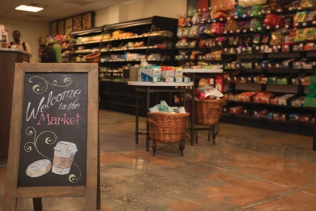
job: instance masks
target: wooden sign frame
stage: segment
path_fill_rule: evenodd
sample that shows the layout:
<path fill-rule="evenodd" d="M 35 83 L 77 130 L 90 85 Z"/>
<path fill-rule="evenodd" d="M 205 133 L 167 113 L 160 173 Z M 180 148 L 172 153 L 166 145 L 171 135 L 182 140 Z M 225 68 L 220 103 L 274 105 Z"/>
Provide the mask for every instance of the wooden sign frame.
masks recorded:
<path fill-rule="evenodd" d="M 31 198 L 36 199 L 50 197 L 85 197 L 85 210 L 96 210 L 100 199 L 99 190 L 99 173 L 98 164 L 99 160 L 98 131 L 99 124 L 98 119 L 98 101 L 99 97 L 98 76 L 98 64 L 56 64 L 40 64 L 16 63 L 15 67 L 11 122 L 10 135 L 9 152 L 7 170 L 7 178 L 4 201 L 4 211 L 9 211 L 16 210 L 17 206 L 17 199 L 22 198 Z M 85 186 L 54 186 L 32 187 L 18 187 L 18 180 L 19 162 L 21 142 L 21 130 L 22 124 L 25 75 L 28 73 L 49 73 L 64 74 L 87 73 L 88 77 L 87 94 L 87 131 L 86 166 L 86 177 Z"/>

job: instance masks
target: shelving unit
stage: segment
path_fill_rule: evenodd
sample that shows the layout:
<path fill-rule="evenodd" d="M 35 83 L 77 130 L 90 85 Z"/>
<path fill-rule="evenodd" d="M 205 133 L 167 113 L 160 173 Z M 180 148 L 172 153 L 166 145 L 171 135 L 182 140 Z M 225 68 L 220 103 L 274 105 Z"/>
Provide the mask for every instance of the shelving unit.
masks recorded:
<path fill-rule="evenodd" d="M 113 110 L 131 114 L 135 114 L 136 96 L 136 91 L 127 85 L 128 77 L 125 78 L 122 70 L 135 65 L 139 65 L 142 59 L 146 58 L 147 62 L 158 65 L 174 65 L 172 60 L 174 53 L 174 48 L 177 20 L 158 16 L 154 16 L 149 18 L 115 24 L 107 25 L 103 26 L 103 37 L 100 48 L 101 55 L 100 62 L 100 72 L 106 74 L 119 76 L 113 79 L 122 81 L 118 87 L 113 81 L 106 78 L 101 79 L 100 83 L 100 108 Z M 170 96 L 165 93 L 158 95 L 158 93 L 154 93 L 149 97 L 150 104 L 155 104 L 161 99 L 167 99 L 170 103 Z M 139 116 L 146 116 L 147 110 L 144 109 L 147 101 L 147 96 L 141 95 L 139 105 Z M 123 97 L 118 97 L 128 92 L 130 95 Z M 118 71 L 117 73 L 111 74 L 113 71 Z"/>
<path fill-rule="evenodd" d="M 99 51 L 100 47 L 100 43 L 102 38 L 102 27 L 95 27 L 87 30 L 75 31 L 70 33 L 70 37 L 73 39 L 77 39 L 72 50 L 68 52 L 68 62 L 78 62 L 76 63 L 86 62 L 84 58 L 84 56 L 90 53 L 97 51 Z"/>
<path fill-rule="evenodd" d="M 230 82 L 231 92 L 235 94 L 245 91 L 269 91 L 275 95 L 291 93 L 304 97 L 306 96 L 307 88 L 308 84 L 291 84 L 291 78 L 299 74 L 312 75 L 315 73 L 316 63 L 315 57 L 316 43 L 316 37 L 312 40 L 302 41 L 298 42 L 294 45 L 283 46 L 282 43 L 270 45 L 270 41 L 266 44 L 261 42 L 257 43 L 253 42 L 253 38 L 249 43 L 239 41 L 235 43 L 229 39 L 235 37 L 244 38 L 249 37 L 254 38 L 255 34 L 265 35 L 273 33 L 277 31 L 281 31 L 286 35 L 290 34 L 288 30 L 309 28 L 315 26 L 316 21 L 294 24 L 290 21 L 280 25 L 271 26 L 267 25 L 262 25 L 257 28 L 253 28 L 250 23 L 247 28 L 240 28 L 247 25 L 240 25 L 240 22 L 249 21 L 256 17 L 247 16 L 241 17 L 234 15 L 226 19 L 216 20 L 212 19 L 200 25 L 210 25 L 214 23 L 226 23 L 231 20 L 238 21 L 239 27 L 235 30 L 224 29 L 221 33 L 206 34 L 200 35 L 180 33 L 178 45 L 176 47 L 178 52 L 183 51 L 187 55 L 175 57 L 175 59 L 180 65 L 190 61 L 196 64 L 202 61 L 213 64 L 223 64 L 225 80 L 229 74 L 233 77 L 238 70 L 240 72 L 236 80 L 231 78 Z M 301 106 L 297 107 L 291 105 L 289 100 L 286 106 L 270 104 L 249 102 L 241 102 L 235 99 L 227 99 L 226 109 L 227 112 L 223 112 L 222 121 L 237 124 L 241 124 L 249 126 L 289 132 L 294 132 L 315 137 L 315 109 Z M 266 118 L 266 116 L 258 118 L 251 112 L 267 109 L 272 112 L 283 112 L 305 114 L 312 116 L 307 122 L 291 121 L 280 121 Z M 274 11 L 265 9 L 261 11 L 261 21 L 265 18 L 266 14 L 272 14 L 281 15 L 286 18 L 294 15 L 299 11 L 306 10 L 315 10 L 316 8 L 292 8 Z M 266 76 L 277 76 L 281 77 L 289 75 L 289 79 L 285 79 L 287 85 L 279 84 L 269 84 L 271 81 L 262 81 L 265 83 L 254 83 L 253 77 L 262 74 Z M 309 59 L 308 63 L 311 67 L 304 66 L 300 68 L 294 67 L 294 63 L 290 61 L 290 67 L 283 70 L 280 60 L 292 59 L 290 58 L 305 58 Z M 243 105 L 247 113 L 237 115 L 229 113 L 229 107 Z M 275 59 L 271 63 L 279 62 L 278 66 L 264 67 L 256 67 L 255 60 L 259 62 Z M 251 67 L 247 69 L 243 66 L 246 62 L 241 62 L 239 67 L 230 67 L 226 65 L 235 61 L 241 61 L 243 60 L 251 63 Z M 222 51 L 220 58 L 209 57 L 207 54 L 216 51 Z M 191 51 L 199 51 L 194 57 L 190 56 Z M 284 1 L 279 1 L 281 5 L 285 5 Z M 316 150 L 316 143 L 314 139 L 314 150 Z M 188 41 L 180 43 L 181 39 Z M 235 6 L 239 6 L 237 0 Z M 187 32 L 184 28 L 181 32 Z M 308 47 L 306 43 L 312 43 Z M 194 25 L 182 27 L 193 27 Z M 210 31 L 214 30 L 211 26 Z M 287 52 L 284 50 L 287 46 Z M 273 1 L 268 1 L 268 4 Z M 250 114 L 247 110 L 250 110 Z"/>
<path fill-rule="evenodd" d="M 130 77 L 123 74 L 123 69 L 130 69 L 130 67 L 140 64 L 141 59 L 145 58 L 148 63 L 159 65 L 173 65 L 174 49 L 174 45 L 176 37 L 177 19 L 168 18 L 157 16 L 131 21 L 121 23 L 106 25 L 88 30 L 73 32 L 69 36 L 77 38 L 76 51 L 69 52 L 69 56 L 75 58 L 74 62 L 82 62 L 81 57 L 92 52 L 97 51 L 101 53 L 99 65 L 100 79 L 100 109 L 107 109 L 130 114 L 135 114 L 136 96 L 136 91 L 126 84 Z M 157 100 L 166 99 L 171 103 L 171 99 L 170 95 L 154 93 L 150 98 L 150 104 L 157 103 Z M 139 104 L 139 116 L 145 116 L 147 111 L 144 110 L 146 100 L 146 96 L 141 96 Z M 85 39 L 89 37 L 93 39 Z"/>

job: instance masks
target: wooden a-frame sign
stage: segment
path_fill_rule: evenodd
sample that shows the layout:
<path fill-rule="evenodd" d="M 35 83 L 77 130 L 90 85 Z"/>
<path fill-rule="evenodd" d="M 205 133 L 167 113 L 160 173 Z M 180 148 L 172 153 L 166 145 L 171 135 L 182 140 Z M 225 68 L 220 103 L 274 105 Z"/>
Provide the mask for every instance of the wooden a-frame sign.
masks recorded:
<path fill-rule="evenodd" d="M 96 210 L 99 197 L 99 180 L 98 123 L 98 64 L 38 64 L 16 63 L 15 67 L 11 122 L 7 176 L 3 211 L 17 210 L 17 198 L 33 198 L 33 203 L 39 199 L 41 208 L 41 198 L 62 197 L 85 197 L 85 210 Z"/>

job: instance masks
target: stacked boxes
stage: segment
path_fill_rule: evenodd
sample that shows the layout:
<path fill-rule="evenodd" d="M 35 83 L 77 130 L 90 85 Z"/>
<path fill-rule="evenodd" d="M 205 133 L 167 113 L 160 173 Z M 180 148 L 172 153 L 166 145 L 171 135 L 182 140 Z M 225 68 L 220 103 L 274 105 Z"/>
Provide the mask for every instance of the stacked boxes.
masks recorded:
<path fill-rule="evenodd" d="M 170 82 L 168 83 L 174 82 L 178 83 L 185 82 L 189 82 L 192 80 L 188 77 L 183 75 L 183 71 L 181 67 L 165 66 L 146 66 L 144 67 L 140 67 L 138 73 L 138 81 L 149 82 Z"/>
<path fill-rule="evenodd" d="M 161 82 L 161 70 L 160 66 L 152 66 L 148 67 L 140 67 L 139 70 L 139 81 L 148 82 Z"/>

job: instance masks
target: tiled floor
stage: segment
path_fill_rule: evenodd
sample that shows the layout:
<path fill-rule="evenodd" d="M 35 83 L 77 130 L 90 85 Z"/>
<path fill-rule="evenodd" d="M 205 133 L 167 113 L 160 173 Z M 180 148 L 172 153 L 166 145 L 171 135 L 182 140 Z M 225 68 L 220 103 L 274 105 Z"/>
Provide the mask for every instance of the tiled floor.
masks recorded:
<path fill-rule="evenodd" d="M 221 130 L 215 145 L 207 141 L 207 136 L 205 132 L 199 132 L 199 145 L 190 146 L 189 140 L 186 141 L 186 146 L 183 157 L 180 156 L 178 143 L 159 143 L 155 157 L 152 156 L 152 150 L 145 152 L 145 137 L 141 135 L 139 144 L 135 145 L 135 116 L 100 110 L 101 191 L 102 210 L 192 210 L 274 210 L 294 210 L 303 211 L 316 210 L 316 152 L 312 151 L 312 138 L 308 137 L 225 124 L 221 124 Z M 43 198 L 43 210 L 83 210 L 85 201 L 80 198 L 57 198 L 49 199 Z M 7 176 L 5 167 L 0 168 L 0 210 L 2 210 L 5 180 Z M 31 199 L 18 200 L 18 210 L 32 210 L 32 204 Z M 145 128 L 145 119 L 141 118 L 141 128 Z"/>

